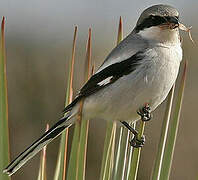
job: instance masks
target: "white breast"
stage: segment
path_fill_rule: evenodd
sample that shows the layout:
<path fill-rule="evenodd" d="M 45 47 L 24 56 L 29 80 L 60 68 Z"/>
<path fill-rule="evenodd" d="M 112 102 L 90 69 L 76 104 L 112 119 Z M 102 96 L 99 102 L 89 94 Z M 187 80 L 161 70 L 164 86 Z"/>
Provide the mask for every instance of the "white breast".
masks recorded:
<path fill-rule="evenodd" d="M 160 104 L 164 101 L 170 90 L 176 80 L 178 74 L 180 63 L 182 59 L 182 50 L 180 44 L 178 44 L 171 46 L 167 46 L 163 44 L 159 44 L 159 45 L 153 48 L 146 53 L 148 53 L 148 57 L 153 57 L 152 59 L 148 60 L 147 65 L 148 69 L 146 70 L 146 74 L 143 76 L 146 76 L 148 89 L 147 92 L 144 92 L 145 96 L 143 95 L 142 95 L 145 99 L 147 95 L 151 99 L 148 99 L 148 103 L 152 104 L 152 109 L 154 109 Z"/>
<path fill-rule="evenodd" d="M 110 85 L 101 90 L 85 99 L 84 105 L 85 111 L 85 115 L 90 119 L 96 117 L 108 120 L 115 120 L 119 121 L 123 120 L 130 121 L 135 121 L 139 117 L 137 114 L 137 110 L 145 104 L 143 103 L 149 103 L 153 111 L 159 105 L 163 102 L 175 81 L 177 77 L 179 68 L 180 62 L 182 58 L 182 52 L 180 44 L 173 46 L 166 46 L 163 44 L 158 44 L 146 51 L 144 58 L 140 66 L 134 71 L 128 75 L 122 77 Z"/>

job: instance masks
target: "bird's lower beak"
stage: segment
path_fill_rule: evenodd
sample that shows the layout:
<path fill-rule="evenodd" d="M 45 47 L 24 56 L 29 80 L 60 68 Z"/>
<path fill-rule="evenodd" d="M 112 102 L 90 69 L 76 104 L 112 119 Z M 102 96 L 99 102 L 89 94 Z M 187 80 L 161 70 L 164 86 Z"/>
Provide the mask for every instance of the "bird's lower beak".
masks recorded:
<path fill-rule="evenodd" d="M 179 27 L 179 24 L 170 23 L 169 25 L 170 29 L 174 29 Z"/>

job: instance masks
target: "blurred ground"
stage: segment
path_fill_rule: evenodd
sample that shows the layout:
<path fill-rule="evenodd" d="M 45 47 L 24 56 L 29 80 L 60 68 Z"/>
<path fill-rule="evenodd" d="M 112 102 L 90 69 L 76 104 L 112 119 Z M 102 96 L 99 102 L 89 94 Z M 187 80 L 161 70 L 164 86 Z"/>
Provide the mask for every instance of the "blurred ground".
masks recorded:
<path fill-rule="evenodd" d="M 116 40 L 118 20 L 120 15 L 123 17 L 125 35 L 129 33 L 133 28 L 138 17 L 143 9 L 153 4 L 161 2 L 169 4 L 179 8 L 181 20 L 184 24 L 193 26 L 192 35 L 195 41 L 198 41 L 197 24 L 198 6 L 198 2 L 194 0 L 186 1 L 140 1 L 131 1 L 127 0 L 121 1 L 98 1 L 88 0 L 84 1 L 60 0 L 56 1 L 48 0 L 38 1 L 40 0 L 31 1 L 19 0 L 16 2 L 9 0 L 0 0 L 0 15 L 6 16 L 6 36 L 7 58 L 8 87 L 9 103 L 9 117 L 11 148 L 11 159 L 12 159 L 43 132 L 47 122 L 51 125 L 60 117 L 60 113 L 64 106 L 64 102 L 66 83 L 66 70 L 68 66 L 68 61 L 71 57 L 71 46 L 73 35 L 74 24 L 77 24 L 79 28 L 75 69 L 75 73 L 74 88 L 75 92 L 80 88 L 82 80 L 83 65 L 88 27 L 93 27 L 93 59 L 97 66 L 103 61 L 105 57 L 115 45 Z M 193 46 L 186 34 L 182 33 L 184 40 L 184 59 L 188 59 L 188 74 L 180 125 L 173 163 L 173 168 L 170 180 L 191 180 L 198 177 L 198 159 L 196 158 L 198 150 L 197 131 L 198 123 L 196 115 L 198 96 L 198 80 L 197 82 L 198 72 L 197 47 Z M 164 111 L 164 104 L 155 111 L 153 120 L 147 124 L 145 135 L 147 139 L 141 159 L 141 172 L 138 176 L 138 180 L 148 180 L 151 172 L 159 138 L 162 121 L 162 115 Z M 97 120 L 90 123 L 87 166 L 87 180 L 97 179 L 100 167 L 104 136 L 101 132 L 105 131 L 105 123 Z M 37 179 L 39 157 L 38 155 L 33 159 L 27 165 L 14 175 L 12 179 L 15 180 Z M 48 146 L 47 155 L 47 166 L 48 178 L 53 176 L 56 160 L 59 139 Z"/>

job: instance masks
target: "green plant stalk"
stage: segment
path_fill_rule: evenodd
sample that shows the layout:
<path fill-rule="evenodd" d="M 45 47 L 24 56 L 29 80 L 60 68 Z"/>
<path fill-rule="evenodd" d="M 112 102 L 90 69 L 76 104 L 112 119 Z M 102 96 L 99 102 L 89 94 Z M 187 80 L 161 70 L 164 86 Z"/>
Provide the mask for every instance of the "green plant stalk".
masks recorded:
<path fill-rule="evenodd" d="M 114 156 L 115 139 L 116 129 L 116 124 L 113 122 L 107 122 L 106 134 L 105 139 L 103 153 L 101 169 L 100 176 L 100 180 L 107 180 L 114 176 L 115 178 L 115 174 L 117 173 L 118 167 L 118 165 L 119 164 L 115 165 L 115 172 L 113 175 Z M 122 18 L 120 17 L 119 23 L 117 41 L 117 43 L 118 45 L 123 38 L 123 37 Z M 118 156 L 117 159 L 119 159 Z"/>
<path fill-rule="evenodd" d="M 63 168 L 64 159 L 63 154 L 64 150 L 64 146 L 63 145 L 65 142 L 65 135 L 63 131 L 63 135 L 62 133 L 61 137 L 59 150 L 58 157 L 56 167 L 55 173 L 54 176 L 54 180 L 58 180 L 63 178 L 63 172 L 64 166 Z"/>
<path fill-rule="evenodd" d="M 76 180 L 76 172 L 77 162 L 78 148 L 79 144 L 80 130 L 80 125 L 79 121 L 76 121 L 75 126 L 74 133 L 72 141 L 72 146 L 70 156 L 67 175 L 67 180 Z"/>
<path fill-rule="evenodd" d="M 129 180 L 129 176 L 131 167 L 132 160 L 133 148 L 131 145 L 129 149 L 128 148 L 129 153 L 128 158 L 128 164 L 126 165 L 129 165 L 125 168 L 127 168 L 126 171 L 127 169 L 126 176 L 126 180 Z M 135 130 L 136 126 L 136 123 L 130 123 L 130 127 L 131 125 Z M 132 135 L 133 134 L 129 135 L 132 136 Z M 128 137 L 131 138 L 133 137 Z"/>
<path fill-rule="evenodd" d="M 102 161 L 101 171 L 100 176 L 100 180 L 110 180 L 113 168 L 112 166 L 113 162 L 112 155 L 114 151 L 113 150 L 114 144 L 113 146 L 115 136 L 116 128 L 116 124 L 111 122 L 107 122 L 106 134 L 105 138 L 103 154 Z"/>
<path fill-rule="evenodd" d="M 128 145 L 129 135 L 129 131 L 124 127 L 120 127 L 120 133 L 119 142 L 116 155 L 116 159 L 114 171 L 113 178 L 115 180 L 123 180 L 126 178 L 124 177 L 125 173 L 126 164 Z"/>
<path fill-rule="evenodd" d="M 1 30 L 0 49 L 0 179 L 5 180 L 10 180 L 11 178 L 4 174 L 3 173 L 2 171 L 9 162 L 9 140 L 8 121 L 8 106 L 7 87 L 6 67 L 6 62 L 5 43 L 5 17 L 3 17 L 1 25 Z"/>
<path fill-rule="evenodd" d="M 55 173 L 54 178 L 54 180 L 65 180 L 66 174 L 66 163 L 67 149 L 68 133 L 68 129 L 67 129 L 62 133 L 61 138 L 59 152 L 57 161 Z M 72 51 L 72 58 L 70 62 L 70 64 L 68 70 L 68 78 L 66 95 L 65 106 L 67 106 L 72 100 L 72 94 L 73 94 L 72 90 L 73 78 L 74 70 L 75 52 L 76 43 L 77 35 L 77 26 L 76 26 L 74 31 L 74 35 Z"/>
<path fill-rule="evenodd" d="M 37 180 L 41 180 L 41 175 L 42 177 L 41 173 L 42 169 L 41 171 L 42 167 L 42 160 L 40 158 L 39 171 Z M 42 154 L 41 155 L 42 157 Z"/>
<path fill-rule="evenodd" d="M 78 154 L 77 158 L 78 156 L 77 163 L 77 170 L 76 175 L 77 173 L 76 180 L 84 180 L 85 178 L 85 174 L 86 160 L 87 144 L 88 134 L 89 120 L 85 120 L 83 119 L 82 123 L 81 121 L 80 134 L 80 139 L 78 147 Z"/>
<path fill-rule="evenodd" d="M 115 147 L 115 142 L 116 128 L 116 124 L 114 124 L 113 128 L 115 128 L 115 130 L 113 130 L 113 135 L 112 139 L 111 143 L 112 141 L 111 147 L 112 145 L 111 150 L 110 162 L 109 160 L 110 163 L 110 166 L 109 171 L 112 173 L 109 173 L 109 179 L 112 179 L 112 176 L 114 164 L 114 153 L 115 149 L 114 151 Z"/>
<path fill-rule="evenodd" d="M 168 130 L 170 119 L 172 108 L 174 93 L 175 87 L 175 83 L 169 93 L 167 102 L 166 107 L 164 118 L 161 130 L 161 134 L 159 143 L 158 148 L 157 154 L 154 166 L 154 169 L 152 175 L 152 180 L 159 180 L 160 175 L 161 171 L 162 162 L 164 154 L 165 146 L 167 138 L 168 132 Z"/>
<path fill-rule="evenodd" d="M 85 180 L 85 176 L 86 158 L 87 148 L 88 134 L 89 120 L 85 119 L 82 119 L 82 111 L 80 114 L 80 120 L 81 124 L 80 131 L 80 139 L 78 149 L 77 170 L 76 175 L 77 173 L 76 180 Z M 86 52 L 85 69 L 85 82 L 90 78 L 91 72 L 91 67 L 90 69 L 91 63 L 91 29 L 89 28 L 88 38 Z M 82 101 L 82 107 L 83 105 L 83 99 Z"/>
<path fill-rule="evenodd" d="M 131 161 L 131 165 L 129 175 L 129 180 L 135 180 L 137 179 L 137 175 L 139 164 L 141 149 L 142 148 L 133 148 L 133 152 Z M 141 138 L 143 135 L 145 126 L 145 122 L 141 120 L 140 123 L 140 125 L 138 133 L 138 139 L 141 140 Z"/>
<path fill-rule="evenodd" d="M 39 167 L 39 172 L 37 180 L 46 180 L 47 179 L 46 174 L 45 165 L 46 167 L 46 162 L 47 161 L 43 160 L 43 155 L 44 157 L 43 152 L 42 150 L 41 155 L 41 157 Z"/>
<path fill-rule="evenodd" d="M 46 150 L 47 146 L 44 146 L 44 147 L 41 153 L 40 165 L 39 169 L 38 180 L 46 180 L 47 179 L 46 172 Z M 50 130 L 49 129 L 49 126 L 47 123 L 46 131 Z"/>
<path fill-rule="evenodd" d="M 115 165 L 114 164 L 113 180 L 119 180 L 124 179 L 125 167 L 126 167 L 127 153 L 128 145 L 129 135 L 129 131 L 125 128 L 121 126 L 120 129 L 120 135 L 117 149 Z M 121 43 L 120 42 L 123 38 L 123 30 L 122 19 L 120 16 L 118 32 L 117 44 Z"/>
<path fill-rule="evenodd" d="M 178 129 L 180 116 L 184 92 L 186 77 L 187 66 L 187 62 L 185 62 L 182 78 L 179 88 L 177 98 L 174 112 L 172 121 L 170 125 L 169 136 L 168 134 L 167 142 L 165 148 L 164 154 L 161 171 L 160 178 L 160 180 L 168 180 L 170 175 L 171 168 L 173 157 L 174 150 L 175 146 Z"/>

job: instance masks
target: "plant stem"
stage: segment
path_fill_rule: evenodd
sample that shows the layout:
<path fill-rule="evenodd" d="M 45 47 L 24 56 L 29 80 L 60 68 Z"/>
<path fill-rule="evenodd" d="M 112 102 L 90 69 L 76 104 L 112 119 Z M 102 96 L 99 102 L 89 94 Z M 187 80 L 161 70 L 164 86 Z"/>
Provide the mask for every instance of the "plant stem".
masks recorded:
<path fill-rule="evenodd" d="M 140 148 L 133 148 L 133 152 L 131 162 L 131 166 L 129 174 L 129 180 L 136 180 L 137 178 L 137 174 L 139 165 L 140 157 L 141 149 L 143 148 L 138 147 Z M 143 135 L 145 126 L 145 122 L 141 120 L 140 122 L 140 126 L 138 130 L 138 139 L 141 140 L 141 138 Z"/>

